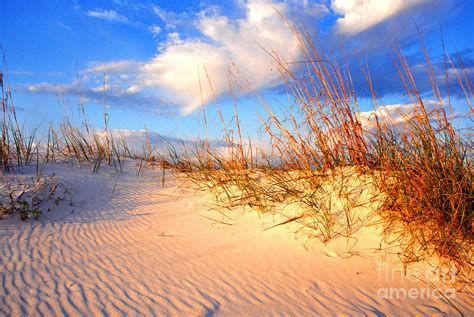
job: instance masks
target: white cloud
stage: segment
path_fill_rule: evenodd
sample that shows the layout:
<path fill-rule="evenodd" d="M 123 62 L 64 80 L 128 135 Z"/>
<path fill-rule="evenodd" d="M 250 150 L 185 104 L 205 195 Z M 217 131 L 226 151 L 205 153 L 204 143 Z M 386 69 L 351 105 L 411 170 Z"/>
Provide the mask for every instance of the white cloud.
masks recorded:
<path fill-rule="evenodd" d="M 186 24 L 191 20 L 191 16 L 186 12 L 182 12 L 178 13 L 179 12 L 168 11 L 161 8 L 157 6 L 154 6 L 153 9 L 154 14 L 162 21 L 166 24 L 166 28 L 174 29 L 181 25 Z"/>
<path fill-rule="evenodd" d="M 86 16 L 87 15 L 91 17 L 97 18 L 109 21 L 125 23 L 129 21 L 128 20 L 125 16 L 121 15 L 114 10 L 97 9 L 95 10 L 90 10 L 86 12 Z"/>
<path fill-rule="evenodd" d="M 162 9 L 158 6 L 153 6 L 153 12 L 165 25 L 166 29 L 177 29 L 178 27 L 182 28 L 184 26 L 188 26 L 192 23 L 193 15 L 185 11 L 179 12 L 170 11 Z"/>
<path fill-rule="evenodd" d="M 57 85 L 45 82 L 41 82 L 43 83 L 32 84 L 27 86 L 27 91 L 35 93 L 37 92 L 41 92 L 54 93 L 57 91 L 58 87 Z"/>
<path fill-rule="evenodd" d="M 212 100 L 214 96 L 220 96 L 226 94 L 229 88 L 229 71 L 238 73 L 239 79 L 250 84 L 253 89 L 269 88 L 280 83 L 280 77 L 278 72 L 272 64 L 272 59 L 265 50 L 278 52 L 285 59 L 297 58 L 300 54 L 298 45 L 291 31 L 276 10 L 284 14 L 289 11 L 289 6 L 284 3 L 274 3 L 263 0 L 254 0 L 243 3 L 246 14 L 244 18 L 234 21 L 225 16 L 216 14 L 215 10 L 201 12 L 195 22 L 197 30 L 201 33 L 201 37 L 181 40 L 177 33 L 171 33 L 167 44 L 161 47 L 161 52 L 143 65 L 143 71 L 139 77 L 140 84 L 149 87 L 155 87 L 164 91 L 164 99 L 174 103 L 181 107 L 184 113 L 188 113 Z M 208 77 L 211 83 L 212 87 L 208 84 Z"/>
<path fill-rule="evenodd" d="M 334 12 L 343 16 L 336 21 L 336 30 L 342 34 L 353 35 L 363 31 L 409 8 L 427 1 L 428 0 L 332 0 L 331 7 Z"/>
<path fill-rule="evenodd" d="M 180 45 L 184 43 L 179 33 L 177 32 L 172 32 L 167 34 L 167 40 L 164 42 L 160 43 L 159 48 L 158 46 L 159 51 L 163 51 L 166 47 L 176 45 Z"/>
<path fill-rule="evenodd" d="M 400 124 L 404 122 L 409 118 L 414 116 L 415 105 L 411 104 L 393 104 L 387 105 L 380 106 L 376 109 L 371 111 L 361 112 L 359 113 L 358 118 L 363 127 L 367 128 L 371 128 L 376 127 L 377 121 L 387 123 L 391 125 L 394 124 Z"/>
<path fill-rule="evenodd" d="M 395 104 L 383 105 L 371 111 L 361 112 L 358 114 L 358 118 L 363 127 L 368 129 L 376 127 L 378 121 L 383 124 L 394 125 L 402 125 L 412 119 L 422 114 L 422 110 L 419 104 L 408 103 L 404 104 Z M 445 99 L 442 106 L 439 100 L 424 100 L 423 105 L 430 119 L 436 121 L 439 115 L 444 108 L 449 119 L 455 119 L 464 116 L 464 113 L 456 112 L 449 114 L 449 109 L 447 109 L 447 103 Z"/>
<path fill-rule="evenodd" d="M 104 73 L 112 75 L 110 83 L 114 84 L 107 93 L 118 99 L 121 93 L 125 98 L 138 97 L 146 93 L 146 100 L 153 100 L 149 106 L 152 111 L 158 108 L 177 109 L 186 114 L 229 93 L 229 83 L 232 83 L 232 92 L 237 94 L 271 88 L 281 84 L 281 78 L 273 59 L 269 54 L 278 54 L 281 59 L 290 62 L 301 57 L 300 47 L 294 35 L 282 17 L 301 16 L 306 14 L 312 18 L 327 13 L 327 7 L 305 0 L 247 0 L 237 2 L 243 13 L 239 19 L 232 19 L 221 14 L 215 6 L 207 7 L 196 13 L 173 13 L 155 7 L 153 12 L 165 22 L 167 31 L 167 39 L 159 44 L 157 54 L 147 61 L 122 60 L 103 63 L 90 63 L 90 67 L 83 73 L 86 81 L 82 86 L 101 85 Z M 113 20 L 119 19 L 116 11 L 97 10 L 88 12 L 88 15 Z M 192 26 L 192 32 L 187 32 L 180 26 L 179 31 L 185 33 L 184 37 L 175 27 L 177 22 L 173 24 L 173 17 L 177 20 L 185 19 L 186 27 Z M 41 86 L 29 86 L 30 91 L 52 91 L 51 87 Z M 162 31 L 156 24 L 149 31 L 155 32 Z M 91 99 L 97 91 L 90 90 Z M 185 34 L 194 34 L 187 38 Z"/>
<path fill-rule="evenodd" d="M 161 31 L 161 27 L 157 25 L 152 25 L 148 27 L 148 30 L 152 33 L 153 37 L 156 37 Z"/>
<path fill-rule="evenodd" d="M 219 14 L 219 10 L 213 7 L 201 11 L 193 17 L 193 26 L 199 34 L 195 37 L 183 39 L 179 33 L 175 31 L 168 33 L 167 40 L 159 44 L 157 55 L 148 61 L 142 63 L 131 61 L 119 61 L 93 65 L 87 72 L 100 72 L 127 73 L 130 86 L 124 90 L 128 93 L 152 89 L 161 102 L 179 107 L 182 113 L 187 114 L 203 105 L 207 104 L 217 97 L 225 95 L 229 92 L 229 75 L 237 76 L 239 83 L 243 83 L 256 90 L 273 87 L 281 83 L 279 74 L 268 52 L 277 52 L 283 60 L 292 60 L 300 56 L 300 49 L 293 34 L 280 15 L 291 14 L 292 7 L 311 9 L 312 14 L 324 11 L 318 6 L 310 5 L 305 1 L 293 1 L 295 6 L 290 7 L 289 3 L 281 2 L 275 3 L 269 0 L 251 0 L 240 3 L 245 13 L 243 18 L 234 20 Z M 155 13 L 168 24 L 173 14 L 155 7 Z M 237 87 L 233 87 L 233 93 L 239 93 Z"/>
<path fill-rule="evenodd" d="M 135 94 L 141 91 L 141 90 L 140 86 L 136 85 L 133 85 L 129 87 L 125 90 L 127 92 L 125 93 L 131 94 Z"/>
<path fill-rule="evenodd" d="M 119 139 L 125 139 L 128 145 L 132 151 L 142 152 L 143 148 L 147 143 L 149 141 L 154 149 L 161 153 L 166 153 L 170 145 L 174 147 L 176 151 L 180 152 L 183 151 L 183 145 L 187 148 L 193 148 L 200 143 L 200 139 L 185 139 L 163 135 L 157 132 L 141 130 L 119 129 L 109 129 L 107 132 L 103 129 L 95 129 L 94 132 L 98 137 L 105 138 L 108 134 L 112 134 L 113 137 Z M 227 144 L 223 139 L 210 139 L 209 144 L 211 148 L 222 151 L 226 148 Z"/>
<path fill-rule="evenodd" d="M 136 61 L 130 60 L 124 60 L 120 61 L 116 61 L 104 63 L 94 62 L 90 63 L 90 67 L 85 71 L 88 73 L 101 73 L 116 74 L 118 73 L 127 76 L 125 73 L 133 73 L 139 71 L 140 67 L 141 67 L 142 63 Z"/>
<path fill-rule="evenodd" d="M 127 86 L 124 82 L 118 81 L 117 83 L 104 85 L 106 93 L 105 98 L 108 106 L 128 107 L 133 106 L 136 110 L 140 110 L 159 115 L 175 115 L 177 110 L 167 105 L 158 106 L 159 102 L 159 98 L 152 94 L 142 91 L 140 86 L 132 85 Z M 104 87 L 102 83 L 103 77 L 95 82 L 96 86 L 91 86 L 92 76 L 87 83 L 81 82 L 80 88 L 75 81 L 68 84 L 54 84 L 45 82 L 18 87 L 20 91 L 26 91 L 30 93 L 81 96 L 85 102 L 90 102 L 100 104 L 104 103 Z"/>

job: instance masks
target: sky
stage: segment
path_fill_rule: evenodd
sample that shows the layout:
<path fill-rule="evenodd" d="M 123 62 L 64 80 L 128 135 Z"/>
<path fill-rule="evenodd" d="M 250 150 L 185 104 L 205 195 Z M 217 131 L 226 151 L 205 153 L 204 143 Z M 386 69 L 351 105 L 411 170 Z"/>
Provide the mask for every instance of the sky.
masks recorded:
<path fill-rule="evenodd" d="M 274 108 L 284 111 L 289 104 L 282 80 L 269 52 L 277 52 L 286 62 L 301 61 L 302 53 L 288 24 L 295 23 L 305 28 L 318 46 L 337 62 L 349 64 L 353 73 L 354 86 L 360 98 L 362 111 L 371 111 L 370 92 L 359 66 L 361 59 L 367 62 L 377 94 L 389 110 L 405 103 L 406 91 L 399 80 L 390 54 L 395 47 L 401 47 L 414 71 L 420 91 L 429 99 L 431 90 L 420 49 L 420 39 L 417 29 L 421 32 L 437 76 L 444 74 L 442 36 L 448 53 L 453 59 L 453 69 L 471 76 L 474 69 L 473 20 L 473 1 L 423 0 L 344 0 L 318 1 L 296 0 L 164 1 L 78 1 L 28 1 L 0 0 L 0 40 L 7 63 L 0 62 L 0 69 L 7 74 L 15 106 L 25 124 L 31 127 L 59 123 L 63 115 L 76 112 L 81 101 L 85 104 L 92 124 L 98 128 L 102 127 L 104 107 L 109 116 L 111 128 L 131 131 L 147 129 L 164 135 L 182 138 L 194 138 L 202 134 L 202 114 L 206 111 L 210 136 L 218 138 L 222 128 L 216 110 L 221 110 L 228 121 L 232 118 L 235 100 L 243 128 L 251 138 L 257 138 L 259 124 L 258 115 L 264 110 L 256 95 L 264 95 Z M 463 91 L 459 87 L 450 89 L 459 117 L 468 111 Z M 243 90 L 231 85 L 234 75 L 251 88 Z M 456 57 L 458 52 L 462 57 L 463 67 Z M 341 46 L 346 54 L 342 57 Z"/>

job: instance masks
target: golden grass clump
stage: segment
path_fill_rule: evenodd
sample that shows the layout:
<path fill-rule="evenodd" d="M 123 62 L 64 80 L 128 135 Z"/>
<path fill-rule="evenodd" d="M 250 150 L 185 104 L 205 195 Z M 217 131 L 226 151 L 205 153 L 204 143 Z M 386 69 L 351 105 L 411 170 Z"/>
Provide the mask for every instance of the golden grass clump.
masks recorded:
<path fill-rule="evenodd" d="M 422 47 L 435 98 L 433 110 L 428 109 L 416 86 L 415 80 L 407 61 L 401 52 L 395 52 L 395 63 L 410 98 L 409 112 L 400 114 L 404 118 L 401 123 L 377 109 L 383 104 L 378 100 L 369 72 L 362 69 L 373 97 L 374 111 L 365 119 L 359 109 L 359 104 L 348 65 L 341 66 L 321 53 L 308 34 L 293 27 L 294 33 L 303 53 L 302 62 L 289 64 L 274 53 L 273 57 L 292 100 L 290 111 L 283 116 L 277 116 L 270 105 L 261 97 L 268 116 L 261 121 L 272 148 L 257 158 L 251 145 L 243 143 L 237 114 L 233 117 L 238 135 L 235 139 L 224 126 L 224 135 L 228 145 L 225 154 L 209 149 L 205 144 L 191 155 L 181 159 L 181 164 L 188 167 L 185 171 L 186 177 L 200 188 L 211 192 L 216 200 L 216 208 L 223 210 L 237 206 L 246 206 L 261 212 L 277 212 L 279 204 L 296 206 L 297 212 L 287 216 L 288 220 L 297 222 L 304 227 L 313 229 L 313 236 L 325 242 L 338 235 L 350 236 L 360 225 L 360 220 L 352 214 L 352 209 L 366 203 L 380 218 L 386 240 L 398 243 L 402 249 L 401 260 L 406 264 L 435 256 L 441 258 L 441 264 L 448 264 L 468 275 L 472 267 L 472 253 L 474 218 L 472 164 L 472 146 L 455 128 L 449 117 L 451 105 L 442 98 L 427 51 Z M 472 97 L 471 82 L 457 73 L 457 78 L 469 104 Z M 371 199 L 360 201 L 363 189 L 370 190 Z M 356 180 L 357 187 L 349 187 L 345 179 Z"/>

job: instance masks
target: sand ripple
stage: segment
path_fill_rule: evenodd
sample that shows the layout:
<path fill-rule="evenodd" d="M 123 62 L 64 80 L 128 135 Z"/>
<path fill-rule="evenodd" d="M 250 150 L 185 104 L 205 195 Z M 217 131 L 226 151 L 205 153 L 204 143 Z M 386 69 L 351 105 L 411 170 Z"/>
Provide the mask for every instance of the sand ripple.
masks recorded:
<path fill-rule="evenodd" d="M 0 221 L 1 258 L 0 263 L 0 314 L 14 316 L 85 315 L 211 315 L 215 314 L 254 315 L 322 315 L 328 314 L 375 315 L 396 314 L 402 311 L 411 314 L 442 314 L 455 312 L 449 305 L 437 298 L 411 301 L 380 299 L 376 292 L 384 284 L 377 277 L 375 262 L 358 258 L 342 260 L 304 249 L 290 237 L 277 239 L 268 231 L 262 232 L 257 215 L 245 215 L 231 226 L 217 224 L 201 216 L 207 211 L 203 200 L 194 197 L 188 192 L 177 189 L 171 182 L 162 190 L 157 180 L 149 177 L 138 178 L 131 173 L 120 178 L 112 195 L 112 190 L 115 179 L 107 174 L 91 175 L 68 169 L 64 177 L 73 187 L 76 202 L 72 206 L 64 205 L 36 221 L 19 222 L 16 218 L 8 218 Z M 457 299 L 458 306 L 471 313 L 472 298 L 463 295 Z"/>

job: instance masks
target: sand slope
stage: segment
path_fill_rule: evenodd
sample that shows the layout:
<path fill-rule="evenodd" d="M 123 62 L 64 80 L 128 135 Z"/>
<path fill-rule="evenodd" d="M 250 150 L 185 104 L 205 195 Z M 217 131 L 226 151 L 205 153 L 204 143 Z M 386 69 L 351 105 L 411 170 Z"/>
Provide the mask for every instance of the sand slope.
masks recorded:
<path fill-rule="evenodd" d="M 137 177 L 132 169 L 120 177 L 113 193 L 116 176 L 104 171 L 97 175 L 71 166 L 49 166 L 48 174 L 53 171 L 75 191 L 73 205 L 64 204 L 37 220 L 19 221 L 17 216 L 0 220 L 1 256 L 0 261 L 0 315 L 58 315 L 228 315 L 361 315 L 428 314 L 433 315 L 456 314 L 455 310 L 443 300 L 435 298 L 415 299 L 384 299 L 378 296 L 379 289 L 387 287 L 426 288 L 423 283 L 400 278 L 388 279 L 378 272 L 379 262 L 371 258 L 357 257 L 341 259 L 324 250 L 306 249 L 281 227 L 262 232 L 262 226 L 270 220 L 249 213 L 235 218 L 228 225 L 209 220 L 217 214 L 208 211 L 205 199 L 193 196 L 191 191 L 178 188 L 169 178 L 163 190 L 158 179 L 152 175 Z M 467 315 L 472 314 L 472 296 L 457 294 L 456 303 Z M 388 265 L 385 270 L 400 270 L 400 266 Z"/>

